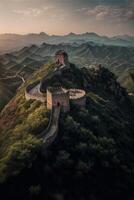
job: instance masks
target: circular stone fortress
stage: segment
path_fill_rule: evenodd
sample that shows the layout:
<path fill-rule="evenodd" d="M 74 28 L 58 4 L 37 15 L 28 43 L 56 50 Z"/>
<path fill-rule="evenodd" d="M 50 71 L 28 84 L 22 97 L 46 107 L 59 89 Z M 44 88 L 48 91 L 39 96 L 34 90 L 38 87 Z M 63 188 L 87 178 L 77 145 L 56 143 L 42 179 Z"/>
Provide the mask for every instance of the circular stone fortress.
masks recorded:
<path fill-rule="evenodd" d="M 84 90 L 76 89 L 68 89 L 68 90 L 64 88 L 58 87 L 60 88 L 51 87 L 49 88 L 47 88 L 47 109 L 51 110 L 53 107 L 60 106 L 62 111 L 64 112 L 68 112 L 70 109 L 70 102 L 74 104 L 79 106 L 79 108 L 81 108 L 85 107 L 86 103 L 86 95 Z"/>

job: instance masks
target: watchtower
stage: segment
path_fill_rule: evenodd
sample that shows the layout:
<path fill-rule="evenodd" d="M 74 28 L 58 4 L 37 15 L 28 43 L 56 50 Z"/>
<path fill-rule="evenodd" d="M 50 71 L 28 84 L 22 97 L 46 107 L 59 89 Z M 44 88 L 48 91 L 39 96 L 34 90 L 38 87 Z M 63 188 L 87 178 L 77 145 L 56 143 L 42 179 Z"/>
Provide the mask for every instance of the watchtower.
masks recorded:
<path fill-rule="evenodd" d="M 62 66 L 67 66 L 69 64 L 68 55 L 64 50 L 60 50 L 56 52 L 55 57 L 56 63 L 59 67 Z"/>
<path fill-rule="evenodd" d="M 70 110 L 69 97 L 69 92 L 66 90 L 60 87 L 50 87 L 48 88 L 47 89 L 47 109 L 51 110 L 53 108 L 51 107 L 61 106 L 61 110 L 64 112 L 68 112 Z"/>

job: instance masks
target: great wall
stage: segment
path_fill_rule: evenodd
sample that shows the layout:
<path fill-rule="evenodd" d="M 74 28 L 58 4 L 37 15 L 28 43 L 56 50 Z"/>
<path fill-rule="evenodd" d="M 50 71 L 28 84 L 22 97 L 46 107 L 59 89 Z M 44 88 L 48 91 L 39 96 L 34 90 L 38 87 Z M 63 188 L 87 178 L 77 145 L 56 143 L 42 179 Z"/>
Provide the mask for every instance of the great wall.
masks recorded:
<path fill-rule="evenodd" d="M 84 90 L 74 88 L 68 89 L 67 89 L 60 87 L 47 87 L 46 89 L 47 99 L 44 95 L 40 90 L 41 86 L 41 81 L 37 81 L 27 86 L 25 92 L 25 96 L 26 100 L 30 100 L 30 99 L 39 101 L 47 104 L 47 109 L 51 111 L 48 127 L 41 133 L 41 137 L 43 138 L 43 142 L 46 146 L 50 144 L 54 141 L 56 137 L 58 132 L 58 128 L 60 113 L 61 111 L 65 113 L 70 111 L 70 103 L 72 103 L 78 106 L 79 106 L 80 109 L 85 107 L 86 105 L 86 94 Z M 65 52 L 61 50 L 55 54 L 56 62 L 56 66 L 54 70 L 56 70 L 60 68 L 67 67 L 69 66 L 68 56 L 66 52 Z"/>

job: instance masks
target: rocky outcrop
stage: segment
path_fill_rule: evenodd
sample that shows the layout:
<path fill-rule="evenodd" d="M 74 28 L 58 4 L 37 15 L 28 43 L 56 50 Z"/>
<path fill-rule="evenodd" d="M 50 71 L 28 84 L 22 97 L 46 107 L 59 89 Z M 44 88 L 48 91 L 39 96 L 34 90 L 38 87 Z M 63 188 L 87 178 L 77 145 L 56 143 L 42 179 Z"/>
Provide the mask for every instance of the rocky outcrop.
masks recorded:
<path fill-rule="evenodd" d="M 100 93 L 104 94 L 103 93 L 105 90 L 109 96 L 107 97 L 111 98 L 114 98 L 120 101 L 126 101 L 128 99 L 128 95 L 125 89 L 121 87 L 118 81 L 117 80 L 115 75 L 107 69 L 103 67 L 99 67 L 101 66 L 99 64 L 97 68 L 89 68 L 91 69 L 82 68 L 84 80 L 84 87 L 91 90 L 91 91 L 100 90 Z"/>
<path fill-rule="evenodd" d="M 45 93 L 47 87 L 60 87 L 64 86 L 66 88 L 78 88 L 82 89 L 83 87 L 83 79 L 82 75 L 81 70 L 77 68 L 74 64 L 70 64 L 70 66 L 65 66 L 67 67 L 57 69 L 52 72 L 47 74 L 43 79 L 42 77 L 41 84 L 40 88 L 41 92 Z"/>

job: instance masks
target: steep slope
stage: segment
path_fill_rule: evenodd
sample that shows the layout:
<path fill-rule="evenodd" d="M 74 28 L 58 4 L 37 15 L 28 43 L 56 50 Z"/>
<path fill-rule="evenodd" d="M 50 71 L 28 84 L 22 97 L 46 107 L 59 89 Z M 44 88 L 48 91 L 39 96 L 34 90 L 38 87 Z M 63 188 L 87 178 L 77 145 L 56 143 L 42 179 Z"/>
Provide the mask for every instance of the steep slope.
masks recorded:
<path fill-rule="evenodd" d="M 34 143 L 40 144 L 41 140 L 37 138 L 38 134 L 36 134 L 36 130 L 41 131 L 47 126 L 48 122 L 48 113 L 46 110 L 46 106 L 36 101 L 31 101 L 27 102 L 24 95 L 25 91 L 25 86 L 27 85 L 24 85 L 17 93 L 16 97 L 13 98 L 0 114 L 1 115 L 0 120 L 0 141 L 1 145 L 0 150 L 0 156 L 1 158 L 0 163 L 0 167 L 1 175 L 3 174 L 4 177 L 7 176 L 4 171 L 9 175 L 11 171 L 10 170 L 10 166 L 8 169 L 8 162 L 14 162 L 10 165 L 19 164 L 19 169 L 23 168 L 23 158 L 26 157 L 22 155 L 22 162 L 20 157 L 20 162 L 15 162 L 16 158 L 12 160 L 12 159 L 16 153 L 19 154 L 15 151 L 21 151 L 22 149 L 22 154 L 28 151 L 29 151 L 28 155 L 31 156 L 30 150 L 31 152 L 34 147 Z M 42 74 L 45 74 L 48 69 L 49 65 L 47 66 L 46 66 L 32 77 L 30 81 L 35 81 L 36 79 L 41 78 Z M 26 139 L 27 141 L 28 139 L 29 143 L 28 145 L 26 142 L 26 148 L 28 148 L 27 150 L 24 148 L 23 150 L 23 145 L 25 146 Z M 12 174 L 17 173 L 17 169 L 14 168 L 15 171 Z M 31 83 L 29 81 L 27 84 Z M 7 163 L 5 167 L 5 162 Z M 26 122 L 28 119 L 28 123 Z M 3 178 L 2 175 L 1 178 Z M 32 122 L 34 121 L 35 123 Z"/>
<path fill-rule="evenodd" d="M 133 199 L 134 173 L 134 137 L 133 135 L 134 129 L 133 125 L 134 119 L 133 107 L 125 90 L 121 88 L 114 75 L 105 68 L 100 68 L 99 70 L 82 68 L 78 69 L 75 65 L 71 64 L 70 68 L 63 68 L 58 75 L 53 72 L 55 64 L 51 64 L 43 67 L 37 72 L 33 76 L 16 95 L 0 114 L 0 125 L 1 129 L 0 140 L 0 182 L 6 181 L 1 187 L 0 193 L 4 195 L 7 190 L 6 197 L 11 197 L 24 199 L 29 198 L 44 199 L 42 198 L 55 200 L 60 198 L 69 200 L 76 199 L 115 199 L 119 198 L 126 199 Z M 44 96 L 46 96 L 45 87 L 49 85 L 60 85 L 67 88 L 83 88 L 86 92 L 87 100 L 86 109 L 80 110 L 78 106 L 71 105 L 71 111 L 66 114 L 62 114 L 60 119 L 58 136 L 54 143 L 49 148 L 44 150 L 44 155 L 40 152 L 42 145 L 42 141 L 39 136 L 48 124 L 49 113 L 46 108 L 46 103 L 42 104 L 37 101 L 26 101 L 24 95 L 25 87 L 31 83 L 43 79 Z"/>
<path fill-rule="evenodd" d="M 127 91 L 131 93 L 134 93 L 134 67 L 132 67 L 129 69 L 130 68 L 125 69 L 123 73 L 121 73 L 120 78 L 119 76 L 118 80 L 123 87 L 127 88 Z"/>
<path fill-rule="evenodd" d="M 5 70 L 5 66 L 4 65 L 0 63 L 0 77 L 4 77 L 5 76 L 7 71 Z"/>
<path fill-rule="evenodd" d="M 18 77 L 10 79 L 2 80 L 1 81 L 1 76 L 0 79 L 0 112 L 1 110 L 10 100 L 14 95 L 16 93 L 16 89 L 22 84 L 22 80 L 19 78 Z"/>
<path fill-rule="evenodd" d="M 8 103 L 11 98 L 15 95 L 16 91 L 31 74 L 37 70 L 44 64 L 48 62 L 52 58 L 49 56 L 45 56 L 42 58 L 39 54 L 39 56 L 33 53 L 39 48 L 33 44 L 30 48 L 26 47 L 21 50 L 18 52 L 11 53 L 0 56 L 0 80 L 1 84 L 0 99 L 0 110 Z"/>

